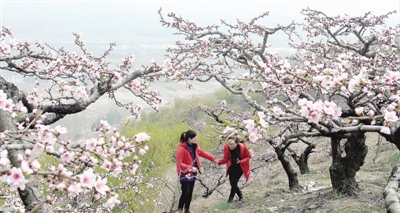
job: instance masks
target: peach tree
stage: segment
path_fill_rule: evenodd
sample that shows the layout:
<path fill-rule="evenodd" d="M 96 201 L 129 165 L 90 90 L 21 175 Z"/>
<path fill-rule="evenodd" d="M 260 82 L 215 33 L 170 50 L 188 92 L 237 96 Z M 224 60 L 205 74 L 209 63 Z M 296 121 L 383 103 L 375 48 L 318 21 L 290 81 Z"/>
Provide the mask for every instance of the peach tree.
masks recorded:
<path fill-rule="evenodd" d="M 297 174 L 288 159 L 287 149 L 293 141 L 311 137 L 326 137 L 330 139 L 333 162 L 330 168 L 330 173 L 333 190 L 345 194 L 355 194 L 359 187 L 354 176 L 363 164 L 367 151 L 365 143 L 365 132 L 377 132 L 399 148 L 399 124 L 398 120 L 399 100 L 399 41 L 397 36 L 400 30 L 399 26 L 389 26 L 386 21 L 393 12 L 378 16 L 368 12 L 361 16 L 329 16 L 322 12 L 307 8 L 301 11 L 305 19 L 304 23 L 291 23 L 286 26 L 279 24 L 275 27 L 271 28 L 259 24 L 260 20 L 268 16 L 267 12 L 246 22 L 239 19 L 233 25 L 221 19 L 221 25 L 201 27 L 170 12 L 167 19 L 160 14 L 162 24 L 176 29 L 177 33 L 184 37 L 185 41 L 179 41 L 167 50 L 175 71 L 173 77 L 181 81 L 186 81 L 190 88 L 192 79 L 203 82 L 217 81 L 233 95 L 240 95 L 248 104 L 250 113 L 253 117 L 245 120 L 232 117 L 232 122 L 225 123 L 227 130 L 242 132 L 253 142 L 265 140 L 270 141 L 288 176 L 290 189 L 299 189 Z M 297 53 L 287 57 L 269 51 L 268 39 L 279 31 L 288 34 L 289 44 Z M 271 135 L 266 134 L 269 128 L 278 124 L 284 128 Z M 340 143 L 344 143 L 344 155 L 340 150 Z M 263 100 L 253 98 L 261 95 Z"/>
<path fill-rule="evenodd" d="M 150 88 L 150 83 L 162 79 L 171 68 L 167 59 L 161 67 L 155 62 L 149 62 L 148 66 L 134 64 L 135 56 L 131 54 L 122 59 L 116 66 L 106 61 L 116 43 L 111 43 L 108 49 L 98 56 L 87 50 L 79 34 L 75 34 L 75 44 L 80 51 L 79 53 L 58 49 L 40 42 L 33 44 L 15 39 L 10 29 L 3 26 L 0 36 L 0 69 L 5 72 L 10 72 L 35 81 L 30 91 L 24 91 L 0 76 L 0 171 L 3 197 L 1 211 L 38 212 L 69 211 L 107 212 L 116 209 L 123 211 L 132 202 L 143 204 L 148 202 L 158 206 L 159 200 L 141 200 L 140 194 L 144 188 L 154 188 L 155 179 L 144 175 L 145 168 L 141 167 L 141 158 L 148 149 L 146 143 L 151 137 L 144 132 L 139 133 L 131 138 L 124 137 L 106 121 L 102 121 L 96 129 L 99 137 L 78 141 L 64 140 L 63 135 L 68 134 L 68 129 L 55 123 L 66 116 L 82 112 L 101 97 L 106 96 L 117 105 L 131 112 L 133 116 L 138 116 L 142 107 L 134 102 L 122 102 L 116 94 L 117 89 L 125 89 L 132 96 L 131 100 L 143 100 L 156 111 L 162 100 L 158 93 Z M 119 192 L 130 188 L 136 196 L 125 198 L 119 197 Z"/>

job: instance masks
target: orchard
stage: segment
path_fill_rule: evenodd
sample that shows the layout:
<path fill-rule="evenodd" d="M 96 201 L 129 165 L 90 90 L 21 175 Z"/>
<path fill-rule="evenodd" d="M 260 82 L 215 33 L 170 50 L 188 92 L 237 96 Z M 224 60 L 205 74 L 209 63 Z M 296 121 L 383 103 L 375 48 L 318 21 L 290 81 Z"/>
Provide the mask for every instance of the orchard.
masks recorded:
<path fill-rule="evenodd" d="M 99 138 L 89 138 L 85 141 L 64 141 L 60 136 L 69 132 L 62 126 L 49 127 L 66 116 L 82 112 L 102 96 L 106 96 L 117 105 L 138 116 L 142 108 L 134 102 L 125 103 L 119 100 L 115 94 L 117 90 L 124 89 L 130 92 L 133 98 L 142 99 L 156 111 L 163 100 L 157 92 L 151 90 L 150 83 L 157 81 L 185 81 L 188 88 L 192 87 L 191 81 L 207 82 L 216 81 L 231 94 L 239 97 L 248 104 L 248 108 L 238 112 L 223 99 L 218 109 L 200 105 L 197 109 L 204 112 L 212 118 L 221 138 L 234 135 L 253 143 L 264 143 L 281 163 L 289 181 L 289 190 L 299 191 L 298 172 L 290 159 L 294 158 L 302 173 L 307 173 L 307 159 L 315 147 L 312 138 L 330 138 L 332 163 L 329 169 L 332 187 L 335 192 L 352 196 L 360 190 L 354 176 L 363 164 L 367 151 L 365 140 L 367 132 L 376 132 L 400 148 L 398 115 L 400 96 L 398 90 L 400 78 L 399 65 L 399 26 L 390 26 L 385 24 L 386 19 L 395 12 L 379 15 L 368 12 L 361 16 L 329 16 L 322 12 L 307 8 L 302 11 L 305 22 L 280 23 L 271 28 L 258 24 L 260 20 L 268 18 L 268 11 L 246 22 L 238 19 L 236 23 L 228 23 L 221 19 L 221 25 L 201 27 L 173 13 L 164 14 L 159 10 L 160 21 L 163 26 L 172 28 L 184 39 L 166 50 L 167 54 L 164 61 L 159 63 L 153 61 L 146 65 L 136 65 L 133 53 L 122 59 L 120 64 L 113 66 L 106 59 L 116 44 L 112 43 L 103 54 L 96 56 L 87 50 L 79 34 L 73 34 L 80 53 L 70 52 L 38 42 L 33 45 L 15 38 L 10 28 L 3 27 L 1 32 L 0 55 L 1 69 L 26 77 L 34 77 L 36 82 L 31 91 L 23 91 L 0 76 L 0 168 L 3 192 L 9 195 L 2 211 L 50 212 L 63 211 L 80 212 L 126 211 L 129 202 L 141 203 L 140 194 L 151 190 L 156 179 L 145 176 L 146 168 L 141 167 L 141 158 L 149 148 L 145 143 L 152 137 L 144 132 L 127 139 L 105 121 L 96 128 Z M 295 54 L 285 57 L 269 51 L 268 38 L 276 35 L 278 31 L 284 33 Z M 384 194 L 389 212 L 400 211 L 400 203 L 397 197 L 397 182 L 394 171 Z M 133 186 L 135 192 L 129 201 L 120 199 L 117 191 Z M 291 146 L 296 143 L 305 143 L 304 150 L 296 150 Z M 154 205 L 160 205 L 160 200 L 152 200 Z M 140 184 L 146 185 L 147 190 L 140 187 L 134 187 Z"/>

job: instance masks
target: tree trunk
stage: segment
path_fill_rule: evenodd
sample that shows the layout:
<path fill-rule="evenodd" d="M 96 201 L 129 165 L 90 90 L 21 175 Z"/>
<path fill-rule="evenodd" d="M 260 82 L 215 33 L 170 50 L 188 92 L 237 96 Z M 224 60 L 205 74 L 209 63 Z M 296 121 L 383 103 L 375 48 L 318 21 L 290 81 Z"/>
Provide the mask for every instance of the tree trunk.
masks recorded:
<path fill-rule="evenodd" d="M 293 191 L 299 191 L 300 189 L 300 187 L 298 179 L 298 175 L 296 171 L 292 165 L 289 160 L 290 157 L 285 156 L 285 152 L 280 149 L 281 148 L 276 147 L 275 150 L 278 156 L 278 159 L 281 163 L 287 175 L 289 183 L 289 189 Z"/>
<path fill-rule="evenodd" d="M 306 174 L 310 173 L 310 170 L 308 165 L 308 161 L 309 155 L 313 152 L 311 151 L 315 148 L 315 144 L 311 144 L 307 146 L 307 147 L 304 151 L 300 156 L 297 156 L 297 154 L 292 155 L 297 165 L 299 166 L 300 174 Z"/>
<path fill-rule="evenodd" d="M 42 204 L 45 200 L 42 193 L 38 190 L 37 183 L 34 177 L 32 177 L 26 180 L 30 181 L 26 186 L 25 190 L 20 190 L 18 187 L 18 192 L 27 212 L 33 211 L 39 213 L 45 213 L 52 212 L 50 207 L 45 203 L 35 210 L 35 205 Z M 17 87 L 14 85 L 4 80 L 4 78 L 0 77 L 0 89 L 4 91 L 7 95 L 7 97 L 12 99 L 14 103 L 22 97 Z M 14 122 L 11 115 L 8 111 L 0 110 L 0 132 L 4 132 L 6 130 L 17 130 Z M 16 167 L 20 167 L 20 165 L 17 158 L 18 154 L 25 155 L 24 150 L 8 150 L 8 157 L 10 160 L 12 166 Z M 24 143 L 18 140 L 14 140 L 8 143 L 13 144 Z"/>
<path fill-rule="evenodd" d="M 330 168 L 330 172 L 332 187 L 334 191 L 341 194 L 354 195 L 357 189 L 359 189 L 358 185 L 355 179 L 356 173 L 360 169 L 363 164 L 368 151 L 365 141 L 366 138 L 364 133 L 356 133 L 352 133 L 350 137 L 345 144 L 345 157 L 342 157 L 340 146 L 341 137 L 331 137 L 332 155 L 332 164 Z"/>
<path fill-rule="evenodd" d="M 384 189 L 383 195 L 387 212 L 388 213 L 393 213 L 400 212 L 400 202 L 398 192 L 399 188 L 400 176 L 400 172 L 399 168 L 400 166 L 400 162 L 397 162 L 395 166 L 393 168 L 390 177 L 386 186 Z"/>

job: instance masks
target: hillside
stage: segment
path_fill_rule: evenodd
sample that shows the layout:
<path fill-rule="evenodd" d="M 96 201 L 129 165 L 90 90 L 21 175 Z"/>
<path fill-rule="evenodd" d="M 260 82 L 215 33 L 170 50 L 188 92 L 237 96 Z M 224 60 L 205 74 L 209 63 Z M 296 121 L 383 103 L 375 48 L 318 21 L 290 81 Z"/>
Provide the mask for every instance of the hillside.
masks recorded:
<path fill-rule="evenodd" d="M 312 192 L 307 192 L 293 193 L 288 190 L 287 178 L 279 162 L 275 161 L 272 165 L 265 167 L 243 190 L 245 201 L 241 203 L 226 204 L 228 196 L 229 181 L 225 182 L 221 189 L 217 192 L 213 193 L 209 198 L 205 198 L 198 196 L 201 192 L 200 185 L 197 181 L 193 200 L 191 210 L 195 213 L 226 213 L 241 212 L 245 213 L 290 212 L 310 212 L 314 213 L 331 212 L 339 213 L 356 212 L 385 212 L 382 192 L 390 173 L 393 163 L 399 159 L 398 151 L 396 147 L 382 139 L 382 144 L 378 146 L 378 134 L 367 134 L 367 144 L 369 151 L 364 165 L 357 174 L 356 178 L 361 189 L 358 193 L 357 197 L 348 197 L 332 193 L 331 187 Z M 325 155 L 314 154 L 310 156 L 309 163 L 311 173 L 306 175 L 299 175 L 299 181 L 303 187 L 307 181 L 315 182 L 314 188 L 322 187 L 326 187 L 330 185 L 329 172 L 329 168 L 331 161 L 329 157 Z M 250 144 L 252 149 L 258 149 L 257 144 Z M 221 166 L 221 171 L 225 168 Z"/>

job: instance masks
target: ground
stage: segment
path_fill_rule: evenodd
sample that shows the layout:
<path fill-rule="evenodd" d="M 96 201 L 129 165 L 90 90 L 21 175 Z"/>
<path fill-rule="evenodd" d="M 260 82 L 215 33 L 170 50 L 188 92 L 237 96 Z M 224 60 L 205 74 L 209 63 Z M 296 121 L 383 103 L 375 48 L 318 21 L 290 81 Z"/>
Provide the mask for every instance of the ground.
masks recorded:
<path fill-rule="evenodd" d="M 287 178 L 279 162 L 277 162 L 265 169 L 266 171 L 253 180 L 243 189 L 244 199 L 244 203 L 239 203 L 227 204 L 228 195 L 225 191 L 221 193 L 214 192 L 208 199 L 197 195 L 192 201 L 191 208 L 192 213 L 226 213 L 241 212 L 245 213 L 290 212 L 308 212 L 312 213 L 329 212 L 341 213 L 356 212 L 386 212 L 383 199 L 382 193 L 388 179 L 392 166 L 398 159 L 398 148 L 382 139 L 382 143 L 378 145 L 378 134 L 368 134 L 367 138 L 368 154 L 366 158 L 365 163 L 357 174 L 356 179 L 360 187 L 356 197 L 348 197 L 333 193 L 330 186 L 329 171 L 331 160 L 328 156 L 316 155 L 312 155 L 309 160 L 311 174 L 299 175 L 299 181 L 303 187 L 307 181 L 315 182 L 314 188 L 321 187 L 327 188 L 312 192 L 302 192 L 294 193 L 289 191 Z M 224 183 L 225 188 L 229 187 L 229 182 Z"/>

